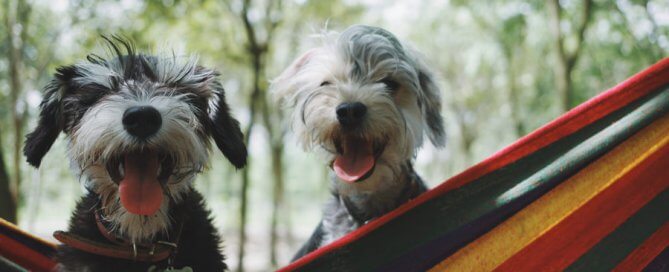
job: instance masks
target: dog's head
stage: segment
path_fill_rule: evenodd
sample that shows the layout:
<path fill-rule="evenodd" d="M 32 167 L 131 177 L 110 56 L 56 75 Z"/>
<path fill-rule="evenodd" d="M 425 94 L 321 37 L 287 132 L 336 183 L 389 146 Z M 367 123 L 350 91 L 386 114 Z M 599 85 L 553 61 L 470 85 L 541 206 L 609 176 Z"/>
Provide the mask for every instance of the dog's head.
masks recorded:
<path fill-rule="evenodd" d="M 330 156 L 333 168 L 339 179 L 350 184 L 363 180 L 376 172 L 398 173 L 398 167 L 413 159 L 418 148 L 422 146 L 424 133 L 437 146 L 442 146 L 445 138 L 441 111 L 440 94 L 432 73 L 420 58 L 418 53 L 401 44 L 393 34 L 381 28 L 359 25 L 351 27 L 323 46 L 309 51 L 297 59 L 278 77 L 272 82 L 271 89 L 280 102 L 292 108 L 292 128 L 300 138 L 302 145 L 308 150 L 314 147 L 322 148 Z"/>
<path fill-rule="evenodd" d="M 107 59 L 94 55 L 88 56 L 88 61 L 58 68 L 54 79 L 46 88 L 37 127 L 27 136 L 24 153 L 31 165 L 38 167 L 42 159 L 61 132 L 65 133 L 69 142 L 68 152 L 73 168 L 84 181 L 87 189 L 99 194 L 107 215 L 111 221 L 132 221 L 145 222 L 144 217 L 151 215 L 165 216 L 170 202 L 177 203 L 182 195 L 189 190 L 192 181 L 208 162 L 211 138 L 234 166 L 238 168 L 245 166 L 247 154 L 238 122 L 231 116 L 217 72 L 197 65 L 195 57 L 181 58 L 173 55 L 161 57 L 134 53 L 131 43 L 117 38 L 107 39 L 116 56 Z M 144 237 L 149 229 L 120 229 L 134 238 Z M 120 228 L 134 224 L 121 224 Z"/>

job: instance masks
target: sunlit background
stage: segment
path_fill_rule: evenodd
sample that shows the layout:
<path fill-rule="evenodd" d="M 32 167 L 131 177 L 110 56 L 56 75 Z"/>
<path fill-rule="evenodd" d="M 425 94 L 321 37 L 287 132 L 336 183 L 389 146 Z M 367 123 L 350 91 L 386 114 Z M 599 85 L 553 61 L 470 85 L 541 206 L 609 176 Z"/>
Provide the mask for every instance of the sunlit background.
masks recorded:
<path fill-rule="evenodd" d="M 99 0 L 4 0 L 0 9 L 0 159 L 0 216 L 17 221 L 21 228 L 50 240 L 52 231 L 66 228 L 69 215 L 83 190 L 70 172 L 65 154 L 66 145 L 62 135 L 38 170 L 29 167 L 20 154 L 23 138 L 34 126 L 42 89 L 58 66 L 83 60 L 88 53 L 106 54 L 100 38 L 100 34 L 119 34 L 132 38 L 141 51 L 157 52 L 174 51 L 178 56 L 196 52 L 202 64 L 219 69 L 234 114 L 249 134 L 250 163 L 246 169 L 237 171 L 216 151 L 211 167 L 196 181 L 196 186 L 205 196 L 224 241 L 227 263 L 233 270 L 266 271 L 285 265 L 317 224 L 322 206 L 328 195 L 327 166 L 319 157 L 302 151 L 281 119 L 281 111 L 267 91 L 268 82 L 302 52 L 321 43 L 319 33 L 342 30 L 351 24 L 362 23 L 386 28 L 421 51 L 440 76 L 448 141 L 445 148 L 438 150 L 428 144 L 418 153 L 417 168 L 432 187 L 591 97 L 666 56 L 669 51 L 669 1 L 628 0 L 472 1 L 298 0 L 294 1 L 228 0 L 179 1 Z M 255 59 L 262 64 L 256 74 L 251 66 Z M 18 199 L 18 212 L 11 208 L 12 199 Z M 257 101 L 250 101 L 254 90 L 259 93 Z"/>

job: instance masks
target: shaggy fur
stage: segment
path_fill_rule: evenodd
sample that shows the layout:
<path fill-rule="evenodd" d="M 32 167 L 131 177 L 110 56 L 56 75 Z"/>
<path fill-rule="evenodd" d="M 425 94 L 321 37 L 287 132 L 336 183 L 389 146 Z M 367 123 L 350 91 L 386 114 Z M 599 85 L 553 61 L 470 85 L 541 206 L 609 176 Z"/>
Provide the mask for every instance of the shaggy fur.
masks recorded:
<path fill-rule="evenodd" d="M 55 78 L 46 88 L 37 128 L 27 136 L 24 152 L 30 164 L 39 167 L 41 160 L 61 132 L 67 136 L 71 167 L 87 189 L 87 193 L 78 204 L 70 223 L 70 232 L 92 239 L 104 241 L 97 231 L 93 211 L 98 210 L 102 216 L 102 220 L 115 235 L 136 243 L 151 243 L 173 235 L 181 221 L 186 220 L 175 261 L 179 265 L 201 268 L 195 271 L 219 271 L 225 268 L 219 246 L 219 239 L 200 195 L 192 189 L 192 182 L 208 163 L 212 139 L 234 166 L 240 168 L 245 165 L 247 153 L 238 123 L 230 114 L 217 72 L 197 65 L 196 57 L 181 58 L 173 55 L 157 56 L 137 54 L 129 42 L 117 38 L 107 39 L 114 56 L 108 60 L 92 54 L 87 61 L 58 68 Z M 156 153 L 159 160 L 158 176 L 164 197 L 158 211 L 150 216 L 130 213 L 121 204 L 119 194 L 119 182 L 124 176 L 124 155 L 148 150 Z M 58 260 L 65 271 L 145 271 L 149 264 L 96 256 L 62 245 L 59 250 Z M 127 110 L 137 106 L 154 108 L 159 115 L 157 132 L 147 137 L 139 137 L 131 133 L 123 124 L 124 114 Z M 188 218 L 181 218 L 179 211 L 186 211 Z M 165 263 L 158 263 L 158 267 L 165 267 Z"/>
<path fill-rule="evenodd" d="M 204 207 L 202 196 L 197 192 L 191 189 L 181 201 L 169 210 L 170 226 L 176 226 L 184 221 L 183 230 L 179 239 L 178 252 L 173 261 L 172 266 L 176 268 L 190 267 L 195 271 L 222 271 L 226 269 L 219 246 L 221 241 L 216 230 L 212 224 L 209 213 Z M 56 257 L 62 271 L 129 271 L 146 272 L 152 266 L 161 269 L 168 267 L 167 259 L 157 263 L 139 262 L 96 255 L 85 252 L 66 246 L 60 246 Z M 95 193 L 88 193 L 78 203 L 69 225 L 69 231 L 101 243 L 110 243 L 101 233 L 96 225 L 94 211 L 90 207 L 98 207 L 99 198 Z M 153 236 L 156 241 L 169 241 L 174 232 L 167 231 L 158 233 Z M 184 218 L 187 213 L 188 218 Z"/>
<path fill-rule="evenodd" d="M 440 93 L 432 72 L 422 60 L 418 53 L 399 42 L 393 34 L 381 28 L 359 25 L 348 28 L 339 35 L 330 35 L 323 46 L 310 50 L 300 57 L 272 82 L 271 89 L 281 103 L 292 109 L 292 127 L 305 151 L 313 150 L 324 154 L 326 164 L 331 165 L 353 141 L 367 143 L 373 147 L 375 165 L 368 175 L 355 182 L 345 182 L 336 175 L 332 175 L 332 197 L 324 209 L 323 218 L 312 237 L 296 256 L 297 258 L 348 233 L 365 223 L 390 211 L 427 189 L 413 169 L 412 163 L 418 150 L 423 144 L 423 134 L 427 135 L 435 146 L 443 146 L 445 139 L 441 109 Z M 342 105 L 363 104 L 364 115 L 355 127 L 346 124 L 338 112 Z"/>

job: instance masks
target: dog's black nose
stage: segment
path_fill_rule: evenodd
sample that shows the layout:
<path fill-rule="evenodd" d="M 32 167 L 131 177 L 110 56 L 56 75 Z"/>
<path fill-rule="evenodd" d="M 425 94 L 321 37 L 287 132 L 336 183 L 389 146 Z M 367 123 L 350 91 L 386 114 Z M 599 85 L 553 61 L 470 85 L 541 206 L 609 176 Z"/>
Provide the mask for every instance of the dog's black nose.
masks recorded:
<path fill-rule="evenodd" d="M 123 115 L 122 122 L 125 130 L 130 134 L 140 138 L 146 138 L 152 135 L 158 131 L 162 124 L 162 119 L 158 110 L 150 106 L 134 106 L 136 107 L 131 107 L 126 110 Z"/>
<path fill-rule="evenodd" d="M 357 102 L 351 103 L 343 103 L 337 106 L 336 109 L 337 118 L 340 124 L 344 126 L 354 126 L 359 125 L 362 121 L 367 111 L 367 107 L 363 103 Z"/>

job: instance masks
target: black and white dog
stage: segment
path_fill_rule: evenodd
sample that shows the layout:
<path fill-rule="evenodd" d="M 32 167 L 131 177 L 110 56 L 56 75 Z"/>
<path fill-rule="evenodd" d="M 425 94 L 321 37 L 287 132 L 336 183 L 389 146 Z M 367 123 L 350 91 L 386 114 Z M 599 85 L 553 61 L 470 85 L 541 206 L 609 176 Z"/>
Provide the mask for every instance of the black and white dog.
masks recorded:
<path fill-rule="evenodd" d="M 87 192 L 78 203 L 67 232 L 58 231 L 53 235 L 63 243 L 58 250 L 59 270 L 66 271 L 156 271 L 191 268 L 195 271 L 223 271 L 226 267 L 220 247 L 220 239 L 200 194 L 194 190 L 192 183 L 196 176 L 207 165 L 211 146 L 210 137 L 234 166 L 241 169 L 246 163 L 247 152 L 238 123 L 231 115 L 216 71 L 199 66 L 195 57 L 182 58 L 173 55 L 157 56 L 137 54 L 129 42 L 119 38 L 106 39 L 115 55 L 107 59 L 94 55 L 88 56 L 88 61 L 58 68 L 54 79 L 46 88 L 37 127 L 27 138 L 24 152 L 29 163 L 38 168 L 42 159 L 61 132 L 66 134 L 68 142 L 68 154 L 72 169 L 84 183 Z"/>
<path fill-rule="evenodd" d="M 296 255 L 296 259 L 348 233 L 369 221 L 390 211 L 425 191 L 426 187 L 413 168 L 412 163 L 426 133 L 435 146 L 442 146 L 445 140 L 441 108 L 440 93 L 432 73 L 416 52 L 401 43 L 392 33 L 377 27 L 358 25 L 349 28 L 336 37 L 326 37 L 324 45 L 306 52 L 272 82 L 271 89 L 280 102 L 292 109 L 292 128 L 305 149 L 322 151 L 334 174 L 332 180 L 332 197 L 326 205 L 321 222 L 309 240 Z"/>

